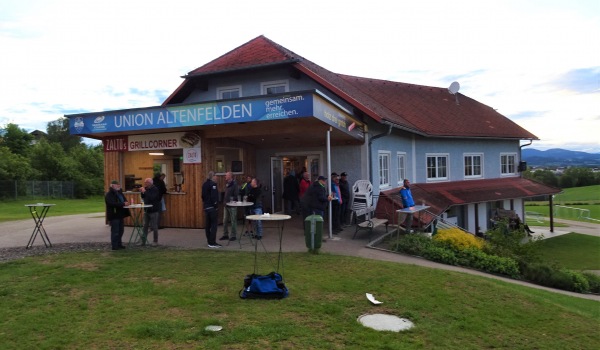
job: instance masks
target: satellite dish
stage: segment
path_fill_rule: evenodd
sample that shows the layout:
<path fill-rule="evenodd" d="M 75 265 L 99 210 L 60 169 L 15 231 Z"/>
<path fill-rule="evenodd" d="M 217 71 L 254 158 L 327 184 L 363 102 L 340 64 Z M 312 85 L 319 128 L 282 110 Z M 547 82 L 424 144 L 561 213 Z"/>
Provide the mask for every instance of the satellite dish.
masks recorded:
<path fill-rule="evenodd" d="M 457 82 L 455 81 L 451 83 L 448 89 L 450 93 L 454 95 L 455 94 L 459 91 L 460 88 L 460 84 Z"/>

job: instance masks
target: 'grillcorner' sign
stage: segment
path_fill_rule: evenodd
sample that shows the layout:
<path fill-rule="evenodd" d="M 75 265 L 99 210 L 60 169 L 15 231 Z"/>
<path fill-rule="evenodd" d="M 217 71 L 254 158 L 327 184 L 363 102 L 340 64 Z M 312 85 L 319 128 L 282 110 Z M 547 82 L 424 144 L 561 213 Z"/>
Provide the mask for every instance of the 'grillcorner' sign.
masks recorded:
<path fill-rule="evenodd" d="M 103 147 L 105 152 L 147 151 L 171 149 L 178 149 L 196 147 L 200 147 L 200 137 L 193 132 L 186 133 L 184 132 L 179 132 L 177 133 L 149 134 L 106 138 L 103 141 Z"/>

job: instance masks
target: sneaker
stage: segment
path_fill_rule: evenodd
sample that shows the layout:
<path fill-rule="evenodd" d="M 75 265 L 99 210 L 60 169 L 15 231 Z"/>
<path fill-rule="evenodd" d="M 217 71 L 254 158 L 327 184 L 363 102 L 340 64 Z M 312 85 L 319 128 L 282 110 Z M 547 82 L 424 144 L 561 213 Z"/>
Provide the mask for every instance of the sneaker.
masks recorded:
<path fill-rule="evenodd" d="M 221 248 L 222 246 L 220 244 L 216 243 L 214 244 L 208 244 L 208 247 L 211 248 Z"/>
<path fill-rule="evenodd" d="M 151 245 L 154 246 L 158 246 L 158 243 L 156 242 L 152 242 Z"/>
<path fill-rule="evenodd" d="M 233 237 L 229 238 L 229 241 L 235 241 L 236 239 L 236 237 Z"/>
<path fill-rule="evenodd" d="M 228 240 L 229 238 L 229 236 L 228 235 L 224 235 L 218 240 Z"/>
<path fill-rule="evenodd" d="M 256 241 L 257 240 L 261 240 L 262 238 L 262 236 L 255 236 Z"/>

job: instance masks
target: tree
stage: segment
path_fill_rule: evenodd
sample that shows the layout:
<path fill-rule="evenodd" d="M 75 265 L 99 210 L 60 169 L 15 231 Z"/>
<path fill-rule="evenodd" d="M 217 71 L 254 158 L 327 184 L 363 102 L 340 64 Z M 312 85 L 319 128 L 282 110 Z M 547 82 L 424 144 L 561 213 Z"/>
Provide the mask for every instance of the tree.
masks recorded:
<path fill-rule="evenodd" d="M 0 146 L 0 159 L 3 159 L 0 163 L 0 180 L 27 180 L 36 175 L 36 171 L 30 166 L 29 159 L 25 157 L 12 153 L 8 147 Z"/>
<path fill-rule="evenodd" d="M 58 118 L 60 119 L 47 123 L 47 138 L 49 142 L 55 142 L 61 145 L 66 153 L 73 148 L 82 144 L 82 137 L 75 135 L 71 135 L 69 129 L 69 118 Z"/>
<path fill-rule="evenodd" d="M 25 129 L 20 129 L 17 124 L 10 123 L 5 126 L 3 136 L 2 136 L 0 145 L 7 147 L 12 153 L 18 155 L 22 156 L 26 156 L 30 150 L 32 145 L 31 144 L 34 137 L 28 133 Z"/>
<path fill-rule="evenodd" d="M 558 187 L 559 182 L 557 177 L 552 171 L 548 170 L 540 170 L 532 171 L 528 170 L 522 173 L 524 177 L 530 179 L 537 181 L 549 186 Z"/>

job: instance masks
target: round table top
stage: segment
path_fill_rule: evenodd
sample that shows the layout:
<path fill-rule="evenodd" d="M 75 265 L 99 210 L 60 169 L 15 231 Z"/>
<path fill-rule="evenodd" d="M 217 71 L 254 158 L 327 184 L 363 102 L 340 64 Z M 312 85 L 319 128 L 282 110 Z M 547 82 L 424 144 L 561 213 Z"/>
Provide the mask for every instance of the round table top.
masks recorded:
<path fill-rule="evenodd" d="M 27 207 L 31 207 L 44 206 L 42 207 L 53 206 L 57 204 L 40 203 L 36 203 L 34 204 L 28 204 L 24 205 Z"/>
<path fill-rule="evenodd" d="M 240 202 L 234 201 L 236 202 L 228 202 L 227 201 L 226 206 L 235 207 L 243 207 L 255 205 L 254 204 L 253 202 Z"/>
<path fill-rule="evenodd" d="M 128 206 L 124 206 L 124 208 L 146 208 L 151 207 L 154 205 L 146 204 L 132 204 Z"/>
<path fill-rule="evenodd" d="M 266 213 L 268 214 L 256 215 L 250 215 L 246 216 L 246 219 L 251 220 L 273 221 L 278 221 L 291 219 L 291 215 L 277 214 L 270 214 Z"/>

